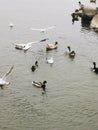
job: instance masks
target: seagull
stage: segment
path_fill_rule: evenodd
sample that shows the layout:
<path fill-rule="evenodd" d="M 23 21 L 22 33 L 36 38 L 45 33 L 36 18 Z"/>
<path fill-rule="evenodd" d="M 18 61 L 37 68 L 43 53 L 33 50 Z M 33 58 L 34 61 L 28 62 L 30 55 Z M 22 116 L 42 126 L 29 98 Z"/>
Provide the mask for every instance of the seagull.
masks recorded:
<path fill-rule="evenodd" d="M 47 30 L 55 28 L 55 26 L 50 26 L 50 27 L 39 29 L 31 28 L 31 30 L 36 31 L 41 31 L 39 32 L 43 33 Z"/>
<path fill-rule="evenodd" d="M 6 82 L 6 78 L 11 72 L 14 67 L 13 65 L 2 77 L 1 79 L 0 77 L 0 86 L 2 90 L 4 86 L 5 85 L 9 85 L 9 82 Z"/>
<path fill-rule="evenodd" d="M 53 57 L 52 57 L 49 59 L 46 58 L 46 62 L 50 64 L 53 64 L 54 62 Z"/>
<path fill-rule="evenodd" d="M 47 38 L 43 39 L 39 41 L 35 41 L 26 43 L 20 43 L 14 44 L 16 49 L 27 51 L 28 49 L 32 47 L 32 44 L 37 43 L 43 42 L 49 39 Z"/>
<path fill-rule="evenodd" d="M 9 25 L 10 29 L 11 28 L 14 26 L 12 22 L 10 22 Z"/>
<path fill-rule="evenodd" d="M 22 43 L 18 44 L 14 44 L 16 49 L 24 50 L 25 51 L 29 49 L 32 45 L 34 43 L 38 43 L 40 41 L 33 41 L 35 42 Z"/>

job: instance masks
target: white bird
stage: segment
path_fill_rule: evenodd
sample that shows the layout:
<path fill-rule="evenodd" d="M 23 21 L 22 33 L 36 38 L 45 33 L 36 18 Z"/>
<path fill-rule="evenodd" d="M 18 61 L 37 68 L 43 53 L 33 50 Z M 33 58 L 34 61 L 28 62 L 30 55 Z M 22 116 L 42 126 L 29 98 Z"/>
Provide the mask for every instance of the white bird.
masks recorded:
<path fill-rule="evenodd" d="M 47 30 L 55 28 L 55 26 L 49 26 L 51 27 L 43 28 L 42 29 L 40 28 L 41 29 L 32 28 L 31 29 L 31 30 L 36 31 L 41 31 L 39 32 L 43 33 Z"/>
<path fill-rule="evenodd" d="M 46 58 L 46 62 L 50 64 L 53 64 L 54 62 L 53 57 L 52 57 L 49 59 Z"/>
<path fill-rule="evenodd" d="M 46 39 L 43 39 L 39 41 L 35 41 L 26 43 L 22 43 L 14 44 L 16 49 L 18 49 L 26 51 L 33 46 L 32 45 L 32 44 L 37 43 L 43 42 L 47 40 L 48 40 L 48 38 L 44 38 Z"/>
<path fill-rule="evenodd" d="M 36 41 L 32 42 L 26 43 L 14 44 L 16 49 L 24 50 L 25 51 L 29 49 L 31 46 L 32 48 L 32 44 L 35 43 L 39 43 L 39 41 Z"/>
<path fill-rule="evenodd" d="M 14 66 L 12 66 L 2 77 L 1 79 L 0 77 L 0 86 L 3 90 L 4 85 L 9 85 L 9 82 L 6 82 L 6 78 L 11 72 Z"/>
<path fill-rule="evenodd" d="M 9 25 L 10 29 L 11 28 L 14 26 L 12 22 L 10 22 Z"/>

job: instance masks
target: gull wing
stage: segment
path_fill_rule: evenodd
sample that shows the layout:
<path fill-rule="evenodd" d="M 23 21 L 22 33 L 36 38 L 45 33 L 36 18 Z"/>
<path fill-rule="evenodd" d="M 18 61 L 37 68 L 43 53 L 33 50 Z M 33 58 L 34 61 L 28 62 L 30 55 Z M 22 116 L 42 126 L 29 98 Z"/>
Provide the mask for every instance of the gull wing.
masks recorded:
<path fill-rule="evenodd" d="M 32 45 L 32 44 L 37 43 L 39 43 L 39 41 L 36 41 L 32 42 L 26 43 L 25 48 L 24 46 L 23 50 L 26 51 L 33 46 Z"/>
<path fill-rule="evenodd" d="M 51 26 L 44 29 L 46 29 L 46 30 L 55 28 L 55 26 Z"/>
<path fill-rule="evenodd" d="M 31 28 L 31 30 L 40 31 L 45 31 L 46 30 L 55 28 L 55 26 L 50 26 L 50 27 L 37 29 L 33 28 Z"/>
<path fill-rule="evenodd" d="M 49 38 L 46 38 L 41 40 L 38 42 L 43 42 L 49 40 Z"/>
<path fill-rule="evenodd" d="M 26 44 L 22 43 L 11 43 L 16 46 L 16 45 L 20 46 L 24 46 Z"/>
<path fill-rule="evenodd" d="M 30 42 L 26 43 L 26 46 L 30 46 L 31 48 L 32 44 L 37 43 L 39 43 L 39 41 L 32 41 L 34 42 Z"/>
<path fill-rule="evenodd" d="M 24 48 L 22 49 L 26 51 L 27 50 L 31 47 L 32 47 L 32 44 L 37 43 L 43 42 L 50 39 L 46 38 L 44 39 L 43 39 L 39 41 L 35 41 L 27 43 L 26 44 Z"/>
<path fill-rule="evenodd" d="M 7 78 L 5 77 L 9 75 L 14 67 L 14 65 L 3 75 L 2 79 L 3 79 Z"/>
<path fill-rule="evenodd" d="M 39 29 L 31 28 L 31 30 L 36 31 L 41 31 L 43 29 Z"/>
<path fill-rule="evenodd" d="M 31 44 L 38 43 L 40 42 L 38 41 L 32 41 L 34 42 L 29 42 L 25 44 L 31 46 L 33 45 Z"/>
<path fill-rule="evenodd" d="M 26 43 L 26 47 L 27 45 L 31 47 L 33 45 L 31 44 L 43 42 L 49 40 L 49 38 L 45 38 L 39 41 L 35 41 Z"/>

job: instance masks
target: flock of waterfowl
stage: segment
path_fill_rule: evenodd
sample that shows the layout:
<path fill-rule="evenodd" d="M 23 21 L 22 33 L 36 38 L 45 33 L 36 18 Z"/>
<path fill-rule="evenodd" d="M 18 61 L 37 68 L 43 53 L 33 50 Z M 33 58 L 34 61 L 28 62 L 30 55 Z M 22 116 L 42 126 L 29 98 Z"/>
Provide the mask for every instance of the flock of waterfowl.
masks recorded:
<path fill-rule="evenodd" d="M 16 49 L 23 50 L 24 52 L 31 48 L 33 44 L 35 44 L 47 41 L 48 40 L 50 39 L 47 38 L 45 38 L 39 41 L 35 41 L 26 43 L 15 43 L 13 44 Z M 11 72 L 14 67 L 13 65 L 0 79 L 0 86 L 2 90 L 3 88 L 4 90 L 5 86 L 9 85 L 9 82 L 6 81 L 6 78 Z M 42 88 L 45 93 L 46 83 L 48 82 L 46 80 L 42 82 L 33 81 L 32 84 L 37 87 Z M 47 44 L 46 47 L 46 51 L 53 50 L 53 49 L 57 49 L 58 45 L 58 44 L 57 40 L 54 44 Z M 55 28 L 55 26 L 51 26 L 46 28 L 40 29 L 33 29 L 32 27 L 32 30 L 36 30 L 41 32 L 42 33 L 43 33 L 47 30 Z M 34 65 L 31 66 L 31 71 L 34 72 L 38 67 L 38 61 L 36 60 Z M 54 60 L 53 62 L 53 57 L 50 57 L 50 59 L 46 58 L 46 63 L 53 64 Z M 9 26 L 11 29 L 14 27 L 14 24 L 11 22 L 10 21 Z"/>
<path fill-rule="evenodd" d="M 32 84 L 37 87 L 40 88 L 44 89 L 43 90 L 43 94 L 44 94 L 46 86 L 47 81 L 46 80 L 42 82 L 33 81 Z M 57 41 L 53 44 L 46 44 L 46 51 L 53 50 L 58 48 L 58 42 Z M 67 46 L 68 51 L 67 49 L 66 54 L 67 55 L 71 58 L 74 58 L 76 53 L 74 52 L 76 51 L 72 51 L 70 46 Z M 54 62 L 54 61 L 53 57 L 49 57 L 51 58 L 46 58 L 46 63 L 48 63 L 52 65 Z M 32 65 L 31 70 L 34 72 L 38 67 L 38 60 L 37 62 L 36 60 L 34 65 Z"/>
<path fill-rule="evenodd" d="M 32 44 L 37 43 L 43 42 L 48 40 L 50 39 L 46 38 L 39 41 L 36 41 L 24 44 L 25 43 L 19 44 L 14 44 L 15 48 L 18 49 L 26 51 L 33 46 L 32 45 Z M 15 67 L 13 65 L 0 79 L 0 85 L 1 89 L 4 89 L 4 86 L 9 85 L 9 82 L 6 81 L 6 77 L 11 73 L 13 68 Z M 32 85 L 37 86 L 35 87 L 42 88 L 43 90 L 44 93 L 45 91 L 47 81 L 45 79 L 43 82 L 35 81 L 32 82 Z M 57 41 L 53 44 L 47 44 L 46 47 L 46 52 L 50 50 L 53 50 L 58 48 L 58 43 Z M 76 52 L 70 49 L 72 48 L 69 46 L 67 46 L 66 56 L 67 54 L 70 58 L 74 58 L 76 54 Z M 31 30 L 36 30 L 41 32 L 42 33 L 49 29 L 52 29 L 56 27 L 54 26 L 50 26 L 52 27 L 49 27 L 41 29 L 35 29 L 31 28 Z M 72 17 L 75 19 L 73 20 L 77 20 L 79 15 L 80 15 L 79 12 L 79 10 L 75 10 L 75 13 L 72 14 Z M 31 71 L 33 72 L 37 69 L 39 65 L 38 66 L 38 61 L 36 60 L 34 65 L 31 66 Z M 96 62 L 93 62 L 93 66 L 92 71 L 94 71 L 97 75 L 98 73 L 98 68 L 96 66 Z M 46 63 L 53 64 L 54 62 L 54 61 L 53 57 L 48 58 L 50 59 L 46 58 Z M 9 24 L 10 29 L 11 28 L 13 28 L 13 26 L 14 26 L 12 22 Z M 84 4 L 83 6 L 79 0 L 79 4 L 81 8 L 82 7 L 83 8 L 84 6 Z M 91 2 L 96 2 L 96 0 L 94 1 L 95 0 L 91 0 Z M 83 15 L 85 15 L 84 13 Z"/>

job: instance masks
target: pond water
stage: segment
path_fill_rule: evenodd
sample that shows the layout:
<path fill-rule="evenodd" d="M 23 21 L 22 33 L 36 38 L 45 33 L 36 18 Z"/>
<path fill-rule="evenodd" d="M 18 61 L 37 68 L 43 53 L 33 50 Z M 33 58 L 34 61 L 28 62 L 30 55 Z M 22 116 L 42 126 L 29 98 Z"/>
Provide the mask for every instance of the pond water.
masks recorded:
<path fill-rule="evenodd" d="M 0 130 L 66 130 L 98 130 L 98 75 L 91 71 L 91 67 L 93 67 L 93 60 L 98 64 L 98 33 L 90 29 L 88 24 L 87 24 L 80 19 L 73 24 L 72 21 L 71 13 L 73 13 L 75 9 L 79 8 L 78 1 L 66 0 L 7 0 L 0 0 L 0 14 L 1 18 L 0 25 L 0 77 L 14 64 L 14 68 L 12 72 L 6 79 L 11 83 L 6 89 L 0 91 Z M 44 38 L 49 38 L 49 40 L 42 43 L 34 44 L 32 46 L 25 54 L 24 51 L 15 49 L 14 43 L 25 43 L 43 39 Z M 46 90 L 46 94 L 42 94 L 42 89 L 34 87 L 31 82 L 36 80 L 37 81 L 47 81 Z M 45 47 L 47 43 L 53 43 L 58 40 L 58 49 L 47 52 Z M 71 46 L 72 50 L 76 51 L 76 55 L 74 59 L 70 59 L 65 53 L 67 50 L 67 46 Z M 39 31 L 32 31 L 31 28 L 43 28 L 51 26 L 55 26 L 57 27 L 53 29 L 48 30 L 44 33 L 40 33 Z M 34 64 L 37 59 L 39 66 L 35 72 L 32 72 L 30 68 Z M 46 58 L 54 57 L 54 63 L 52 66 L 46 63 Z M 86 4 L 97 7 L 98 3 L 91 3 L 88 1 L 82 1 Z M 13 22 L 14 26 L 11 30 L 9 27 L 9 22 Z"/>

